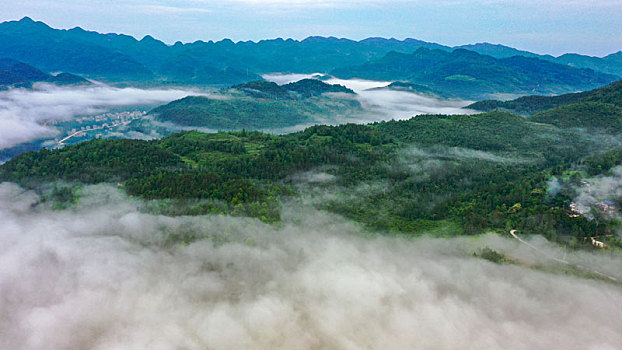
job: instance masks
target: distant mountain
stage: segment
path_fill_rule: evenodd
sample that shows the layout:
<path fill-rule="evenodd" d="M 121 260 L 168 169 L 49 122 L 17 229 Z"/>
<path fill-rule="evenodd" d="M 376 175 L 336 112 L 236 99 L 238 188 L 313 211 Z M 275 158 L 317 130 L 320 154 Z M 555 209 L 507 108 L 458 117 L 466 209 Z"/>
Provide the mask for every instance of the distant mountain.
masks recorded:
<path fill-rule="evenodd" d="M 49 74 L 29 65 L 10 58 L 0 58 L 0 89 L 11 87 L 31 87 L 33 83 L 42 82 L 46 82 L 58 85 L 73 85 L 90 84 L 89 81 L 79 76 L 68 73 L 60 73 L 56 75 Z"/>
<path fill-rule="evenodd" d="M 40 68 L 47 71 L 64 71 L 96 78 L 103 78 L 121 81 L 126 80 L 138 80 L 153 79 L 154 74 L 142 64 L 119 52 L 115 52 L 88 41 L 76 39 L 74 34 L 67 31 L 53 29 L 41 22 L 35 22 L 27 17 L 17 22 L 5 22 L 0 24 L 0 57 L 9 57 Z"/>
<path fill-rule="evenodd" d="M 491 56 L 497 58 L 507 58 L 515 56 L 519 56 L 537 58 L 541 58 L 542 56 L 537 54 L 526 51 L 520 50 L 510 47 L 499 44 L 483 43 L 477 43 L 475 44 L 470 44 L 458 46 L 454 47 L 454 49 L 464 49 L 476 52 L 480 54 L 485 55 Z"/>
<path fill-rule="evenodd" d="M 617 53 L 606 56 L 602 58 L 583 55 L 575 54 L 565 54 L 556 58 L 552 59 L 549 56 L 544 58 L 554 62 L 580 68 L 587 68 L 606 73 L 617 75 L 618 77 L 622 77 L 622 51 Z"/>
<path fill-rule="evenodd" d="M 527 94 L 554 94 L 591 89 L 614 81 L 617 77 L 584 69 L 579 69 L 538 59 L 519 56 L 500 59 L 463 49 L 458 49 L 451 52 L 421 48 L 411 54 L 392 52 L 382 58 L 358 66 L 336 69 L 331 74 L 343 78 L 358 78 L 378 80 L 402 80 L 465 98 L 477 98 L 498 93 Z"/>
<path fill-rule="evenodd" d="M 31 85 L 35 81 L 43 81 L 48 79 L 49 75 L 31 66 L 15 60 L 7 58 L 2 58 L 0 61 L 0 85 L 5 86 L 14 86 L 18 87 Z"/>
<path fill-rule="evenodd" d="M 456 49 L 461 48 L 497 58 L 507 58 L 515 56 L 521 56 L 525 57 L 536 58 L 570 66 L 577 68 L 586 68 L 605 73 L 622 77 L 622 51 L 603 57 L 598 57 L 576 54 L 566 54 L 556 57 L 549 55 L 541 55 L 526 51 L 520 50 L 503 45 L 486 43 L 479 43 L 475 44 L 465 45 L 455 47 Z"/>
<path fill-rule="evenodd" d="M 449 47 L 412 39 L 401 40 L 378 38 L 370 38 L 360 41 L 327 37 L 310 37 L 302 41 L 278 39 L 236 43 L 227 39 L 216 42 L 199 41 L 186 44 L 179 42 L 170 46 L 149 36 L 139 40 L 127 35 L 115 34 L 102 34 L 77 27 L 69 30 L 58 30 L 26 17 L 21 20 L 0 23 L 0 57 L 10 57 L 49 71 L 66 71 L 94 78 L 117 82 L 121 81 L 162 82 L 201 85 L 214 85 L 227 86 L 260 79 L 258 74 L 274 72 L 299 72 L 303 73 L 326 72 L 341 66 L 361 64 L 371 59 L 379 58 L 391 51 L 411 52 L 420 47 L 426 47 L 449 50 Z"/>
<path fill-rule="evenodd" d="M 359 41 L 332 37 L 310 37 L 301 41 L 280 38 L 256 42 L 248 41 L 236 43 L 228 39 L 218 41 L 166 44 L 150 36 L 138 40 L 128 35 L 110 33 L 104 34 L 85 30 L 79 27 L 67 30 L 54 29 L 43 23 L 25 17 L 21 20 L 0 23 L 0 57 L 9 57 L 40 68 L 45 71 L 63 71 L 113 83 L 152 84 L 208 85 L 224 87 L 261 79 L 260 74 L 276 72 L 291 73 L 327 73 L 349 67 L 374 64 L 392 53 L 410 54 L 421 48 L 448 53 L 455 49 L 446 46 L 413 39 L 402 40 L 379 38 L 370 38 Z M 613 74 L 618 76 L 622 75 L 622 54 L 618 53 L 602 58 L 577 55 L 565 55 L 558 58 L 538 55 L 503 46 L 484 43 L 462 46 L 468 50 L 485 54 L 500 59 L 518 56 L 530 57 L 578 68 L 588 68 Z M 565 86 L 563 82 L 554 82 L 550 90 L 527 89 L 527 93 L 554 93 L 572 91 L 575 85 Z M 457 82 L 463 79 L 471 79 L 455 73 L 452 90 L 462 84 L 467 91 L 473 85 Z M 587 79 L 586 88 L 596 87 Z M 398 73 L 398 80 L 405 80 L 404 76 Z M 487 82 L 488 88 L 495 87 Z"/>
<path fill-rule="evenodd" d="M 47 81 L 59 85 L 76 85 L 91 84 L 89 81 L 77 75 L 69 73 L 60 73 L 50 77 Z"/>
<path fill-rule="evenodd" d="M 612 84 L 592 90 L 578 93 L 573 93 L 556 96 L 526 96 L 513 100 L 507 101 L 487 100 L 474 103 L 464 108 L 486 112 L 496 110 L 504 110 L 523 115 L 527 115 L 562 106 L 577 102 L 597 102 L 611 104 L 622 107 L 622 79 Z"/>

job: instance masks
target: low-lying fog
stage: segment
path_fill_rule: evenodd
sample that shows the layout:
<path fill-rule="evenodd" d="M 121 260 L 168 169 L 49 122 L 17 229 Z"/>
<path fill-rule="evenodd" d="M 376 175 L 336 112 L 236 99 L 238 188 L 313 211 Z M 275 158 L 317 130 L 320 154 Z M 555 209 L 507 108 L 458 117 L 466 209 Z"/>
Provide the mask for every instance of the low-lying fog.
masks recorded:
<path fill-rule="evenodd" d="M 23 143 L 43 138 L 56 136 L 58 132 L 51 124 L 55 121 L 68 120 L 78 115 L 90 115 L 104 112 L 110 107 L 163 104 L 190 95 L 197 95 L 198 91 L 178 89 L 157 89 L 117 88 L 100 84 L 86 87 L 82 86 L 72 87 L 60 87 L 48 84 L 38 84 L 32 89 L 10 89 L 6 91 L 0 91 L 0 149 L 8 148 Z"/>
<path fill-rule="evenodd" d="M 269 225 L 250 219 L 216 216 L 172 218 L 141 213 L 139 201 L 128 198 L 114 188 L 99 185 L 84 188 L 79 206 L 58 212 L 36 204 L 38 196 L 6 182 L 0 188 L 0 349 L 459 349 L 571 349 L 613 350 L 622 347 L 622 287 L 618 284 L 555 272 L 551 261 L 518 241 L 491 235 L 475 238 L 439 239 L 407 239 L 371 236 L 361 227 L 336 216 L 293 205 L 283 212 L 283 224 Z M 600 254 L 570 253 L 566 257 L 622 277 L 622 259 Z M 520 264 L 495 264 L 472 255 L 486 245 L 517 260 Z M 562 252 L 536 237 L 530 242 L 547 254 L 557 256 Z M 200 238 L 193 242 L 183 236 L 192 234 Z"/>
<path fill-rule="evenodd" d="M 396 120 L 409 119 L 416 115 L 427 114 L 469 114 L 473 112 L 462 108 L 474 102 L 460 99 L 443 99 L 417 94 L 410 92 L 385 89 L 392 82 L 384 81 L 375 81 L 356 79 L 340 79 L 332 77 L 323 81 L 327 83 L 344 85 L 357 93 L 357 98 L 366 111 L 363 115 L 358 115 L 347 121 L 362 123 L 395 119 Z M 264 79 L 281 84 L 286 84 L 308 78 L 318 77 L 319 74 L 277 74 L 262 75 Z"/>

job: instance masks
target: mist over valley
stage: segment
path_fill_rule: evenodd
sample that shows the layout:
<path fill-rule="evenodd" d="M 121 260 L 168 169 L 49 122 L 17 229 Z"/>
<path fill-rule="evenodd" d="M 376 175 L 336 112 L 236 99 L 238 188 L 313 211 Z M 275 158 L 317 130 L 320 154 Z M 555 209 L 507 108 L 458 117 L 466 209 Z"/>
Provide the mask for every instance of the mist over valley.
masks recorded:
<path fill-rule="evenodd" d="M 612 350 L 622 348 L 622 82 L 622 55 L 545 54 L 491 43 L 448 45 L 423 40 L 374 37 L 357 40 L 327 36 L 249 41 L 218 40 L 166 43 L 148 34 L 139 40 L 129 35 L 73 28 L 64 30 L 24 16 L 0 24 L 0 349 L 543 349 Z M 260 19 L 279 17 L 268 27 L 323 32 L 366 27 L 361 20 L 405 7 L 401 2 L 282 2 L 232 1 L 184 4 L 168 1 L 155 4 L 127 4 L 115 19 L 121 21 L 139 8 L 155 18 L 168 14 L 161 27 L 180 26 L 189 31 L 223 26 L 222 12 L 246 13 L 231 36 L 263 30 Z M 557 44 L 575 42 L 557 29 L 558 41 L 535 32 L 523 37 Z M 406 23 L 407 11 L 384 22 L 390 31 Z M 461 19 L 469 16 L 459 3 L 433 4 L 449 12 L 459 9 Z M 472 35 L 471 30 L 452 31 L 435 17 L 445 35 Z M 310 23 L 322 8 L 324 27 Z M 89 4 L 88 8 L 103 16 L 102 4 Z M 409 32 L 433 26 L 428 22 L 409 27 Z M 606 5 L 596 1 L 584 17 Z M 487 8 L 496 4 L 477 2 L 468 7 Z M 521 37 L 497 28 L 509 40 Z M 616 38 L 599 38 L 616 47 Z M 482 23 L 473 16 L 469 29 Z M 344 12 L 361 23 L 355 27 Z M 140 28 L 137 16 L 129 28 Z"/>

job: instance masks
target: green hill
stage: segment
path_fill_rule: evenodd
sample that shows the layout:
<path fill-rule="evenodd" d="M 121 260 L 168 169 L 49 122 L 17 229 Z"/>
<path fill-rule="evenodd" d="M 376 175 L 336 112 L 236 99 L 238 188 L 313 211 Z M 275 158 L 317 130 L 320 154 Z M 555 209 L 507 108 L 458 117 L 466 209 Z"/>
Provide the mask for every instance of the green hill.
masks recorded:
<path fill-rule="evenodd" d="M 273 82 L 261 81 L 253 81 L 250 82 L 233 86 L 232 89 L 239 90 L 243 92 L 247 95 L 253 97 L 261 98 L 282 99 L 288 99 L 292 98 L 290 91 L 283 87 Z"/>
<path fill-rule="evenodd" d="M 294 101 L 272 100 L 259 101 L 253 98 L 227 97 L 221 99 L 199 96 L 190 96 L 156 108 L 149 113 L 156 115 L 157 120 L 169 122 L 179 125 L 209 128 L 217 130 L 238 130 L 245 129 L 258 130 L 291 126 L 304 123 L 310 123 L 313 119 L 305 113 L 305 107 Z"/>
<path fill-rule="evenodd" d="M 578 102 L 569 104 L 534 114 L 529 117 L 531 121 L 550 124 L 563 128 L 578 128 L 597 129 L 616 134 L 622 132 L 622 107 L 611 104 L 596 102 Z"/>
<path fill-rule="evenodd" d="M 597 102 L 622 106 L 622 81 L 618 81 L 609 85 L 592 90 L 578 93 L 573 93 L 554 96 L 526 96 L 513 100 L 507 101 L 487 100 L 474 103 L 464 108 L 479 110 L 480 111 L 504 110 L 523 115 L 527 115 L 576 102 Z"/>
<path fill-rule="evenodd" d="M 208 128 L 218 130 L 268 130 L 291 127 L 298 125 L 314 124 L 327 119 L 335 120 L 337 116 L 346 115 L 362 112 L 362 108 L 359 102 L 354 99 L 331 96 L 321 96 L 325 93 L 338 92 L 354 94 L 354 92 L 340 85 L 331 85 L 318 80 L 306 79 L 301 81 L 280 86 L 276 83 L 264 81 L 255 81 L 237 85 L 207 97 L 201 96 L 190 96 L 153 109 L 150 113 L 160 121 L 173 123 L 178 125 Z"/>
<path fill-rule="evenodd" d="M 318 96 L 325 93 L 341 93 L 354 94 L 354 91 L 342 85 L 336 84 L 328 84 L 319 80 L 313 79 L 304 79 L 302 80 L 284 85 L 283 88 L 296 93 L 304 98 L 306 98 L 314 96 Z"/>
<path fill-rule="evenodd" d="M 498 110 L 503 110 L 525 115 L 529 115 L 528 119 L 534 122 L 550 124 L 562 128 L 582 128 L 602 131 L 615 134 L 622 132 L 622 81 L 618 81 L 612 84 L 593 90 L 556 96 L 526 96 L 510 101 L 499 101 L 489 100 L 477 102 L 466 107 L 472 109 L 485 111 Z"/>
<path fill-rule="evenodd" d="M 170 122 L 178 125 L 207 128 L 215 130 L 270 130 L 308 124 L 315 124 L 324 119 L 329 119 L 341 115 L 349 115 L 363 111 L 358 101 L 350 99 L 341 99 L 317 97 L 302 100 L 292 99 L 266 99 L 246 96 L 222 95 L 209 97 L 195 96 L 187 97 L 156 108 L 150 112 L 159 121 Z"/>

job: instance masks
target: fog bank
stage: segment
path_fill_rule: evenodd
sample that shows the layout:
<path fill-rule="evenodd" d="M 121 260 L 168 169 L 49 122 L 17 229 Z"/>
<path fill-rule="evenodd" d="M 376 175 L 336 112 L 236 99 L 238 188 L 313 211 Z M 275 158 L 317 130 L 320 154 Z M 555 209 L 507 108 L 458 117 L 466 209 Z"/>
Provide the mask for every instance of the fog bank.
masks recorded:
<path fill-rule="evenodd" d="M 55 121 L 68 120 L 78 115 L 88 115 L 105 112 L 108 108 L 122 106 L 151 105 L 169 102 L 193 94 L 197 95 L 197 91 L 174 89 L 155 89 L 117 88 L 105 85 L 61 87 L 48 84 L 36 84 L 33 89 L 10 89 L 6 91 L 0 91 L 0 149 L 11 147 L 25 142 L 47 137 L 53 137 L 58 133 L 53 125 Z"/>
<path fill-rule="evenodd" d="M 516 241 L 494 236 L 445 240 L 372 237 L 356 224 L 322 212 L 288 205 L 280 225 L 267 225 L 251 219 L 216 216 L 172 218 L 141 213 L 141 202 L 132 200 L 109 186 L 85 187 L 78 207 L 57 212 L 35 204 L 39 197 L 12 184 L 0 184 L 0 315 L 0 349 L 449 349 L 618 349 L 622 344 L 622 287 L 613 283 L 543 272 L 518 265 L 492 263 L 471 255 L 486 245 L 522 261 L 527 267 L 550 262 Z M 622 264 L 619 258 L 583 253 L 575 257 L 620 273 Z M 532 242 L 551 254 L 559 253 L 538 239 Z"/>
<path fill-rule="evenodd" d="M 323 81 L 327 83 L 344 85 L 357 93 L 357 99 L 367 112 L 353 117 L 345 122 L 369 123 L 369 122 L 389 120 L 393 119 L 398 120 L 409 119 L 416 115 L 427 114 L 469 114 L 474 112 L 462 108 L 473 102 L 459 99 L 442 99 L 410 92 L 385 89 L 392 82 L 386 81 L 374 81 L 358 79 L 345 79 L 331 78 Z M 264 79 L 278 83 L 283 84 L 316 77 L 317 74 L 269 74 L 263 75 Z"/>

